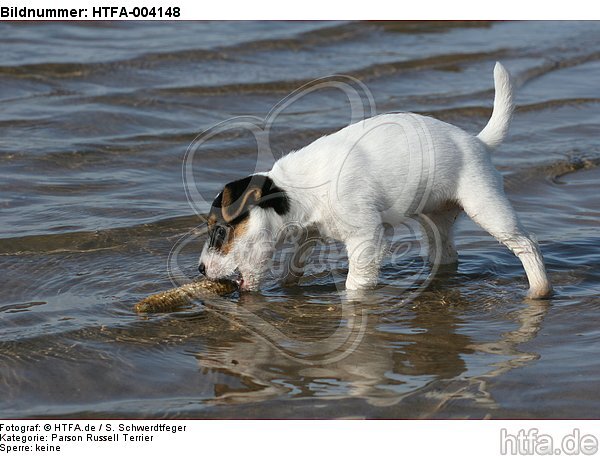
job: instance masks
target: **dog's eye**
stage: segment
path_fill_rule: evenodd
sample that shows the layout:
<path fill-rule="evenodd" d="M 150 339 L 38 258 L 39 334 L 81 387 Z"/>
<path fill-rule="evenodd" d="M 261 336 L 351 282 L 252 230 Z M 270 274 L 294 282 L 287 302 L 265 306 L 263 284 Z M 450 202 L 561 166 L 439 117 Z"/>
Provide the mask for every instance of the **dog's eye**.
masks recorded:
<path fill-rule="evenodd" d="M 227 227 L 220 225 L 216 225 L 212 230 L 210 234 L 209 242 L 209 246 L 218 249 L 224 244 L 228 236 L 229 231 Z"/>

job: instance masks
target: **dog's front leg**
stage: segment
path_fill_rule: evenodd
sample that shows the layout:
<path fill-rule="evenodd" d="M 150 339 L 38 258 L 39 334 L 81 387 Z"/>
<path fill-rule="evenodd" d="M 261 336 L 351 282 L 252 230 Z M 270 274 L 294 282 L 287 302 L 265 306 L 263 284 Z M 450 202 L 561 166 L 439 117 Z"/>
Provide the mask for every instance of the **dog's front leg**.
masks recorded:
<path fill-rule="evenodd" d="M 349 267 L 346 283 L 346 290 L 358 290 L 370 288 L 377 286 L 379 271 L 385 248 L 382 240 L 372 235 L 370 237 L 364 236 L 357 236 L 346 240 L 346 248 L 348 253 Z"/>
<path fill-rule="evenodd" d="M 297 227 L 293 229 L 289 229 L 282 241 L 280 246 L 287 250 L 288 254 L 284 255 L 282 279 L 281 283 L 285 286 L 290 286 L 297 285 L 300 279 L 304 274 L 305 266 L 314 248 L 320 240 L 320 236 L 317 230 Z"/>
<path fill-rule="evenodd" d="M 310 255 L 318 241 L 318 238 L 313 238 L 303 237 L 300 241 L 292 255 L 286 263 L 283 276 L 283 285 L 288 286 L 297 285 L 300 279 L 304 274 L 304 269 Z"/>

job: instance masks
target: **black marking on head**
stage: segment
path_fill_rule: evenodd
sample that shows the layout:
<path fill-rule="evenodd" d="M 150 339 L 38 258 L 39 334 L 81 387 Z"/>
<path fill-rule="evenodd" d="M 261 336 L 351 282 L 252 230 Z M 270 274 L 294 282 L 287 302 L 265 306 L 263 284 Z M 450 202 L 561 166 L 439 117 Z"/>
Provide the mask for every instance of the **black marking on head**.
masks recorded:
<path fill-rule="evenodd" d="M 272 179 L 263 175 L 252 175 L 245 178 L 228 183 L 215 199 L 212 204 L 208 219 L 209 247 L 228 252 L 235 237 L 241 235 L 247 228 L 246 220 L 252 208 L 257 206 L 266 209 L 273 209 L 278 215 L 283 215 L 289 211 L 290 206 L 288 197 L 285 191 L 275 185 Z"/>
<path fill-rule="evenodd" d="M 289 211 L 289 199 L 285 191 L 276 185 L 270 177 L 262 175 L 252 175 L 242 179 L 228 183 L 220 194 L 214 199 L 210 213 L 230 224 L 236 224 L 248 217 L 250 209 L 256 206 L 266 209 L 272 208 L 278 215 L 283 215 Z"/>

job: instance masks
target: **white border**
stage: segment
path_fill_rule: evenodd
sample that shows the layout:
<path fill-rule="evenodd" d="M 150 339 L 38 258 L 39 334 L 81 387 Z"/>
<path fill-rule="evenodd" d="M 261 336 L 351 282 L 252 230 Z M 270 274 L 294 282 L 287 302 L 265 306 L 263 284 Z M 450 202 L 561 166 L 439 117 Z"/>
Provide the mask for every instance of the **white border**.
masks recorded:
<path fill-rule="evenodd" d="M 176 20 L 366 20 L 528 20 L 536 19 L 553 20 L 585 20 L 600 19 L 600 8 L 593 8 L 593 2 L 580 0 L 571 0 L 567 2 L 526 2 L 514 0 L 507 0 L 500 2 L 487 2 L 471 0 L 421 0 L 417 1 L 383 0 L 354 1 L 346 0 L 304 0 L 300 1 L 258 0 L 199 1 L 195 0 L 64 0 L 53 1 L 47 0 L 11 0 L 2 2 L 0 6 L 8 7 L 49 8 L 89 8 L 103 6 L 112 6 L 132 8 L 146 6 L 177 7 L 181 8 L 181 15 Z M 85 20 L 95 20 L 89 17 Z"/>

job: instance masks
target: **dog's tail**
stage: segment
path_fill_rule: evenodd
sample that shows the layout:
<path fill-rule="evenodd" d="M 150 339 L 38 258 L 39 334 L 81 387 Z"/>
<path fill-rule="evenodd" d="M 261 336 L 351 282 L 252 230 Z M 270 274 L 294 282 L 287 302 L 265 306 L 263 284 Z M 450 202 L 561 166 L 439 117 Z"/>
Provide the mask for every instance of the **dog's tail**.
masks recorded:
<path fill-rule="evenodd" d="M 494 148 L 501 144 L 507 135 L 514 109 L 513 92 L 513 86 L 510 75 L 500 62 L 496 62 L 494 70 L 495 96 L 492 115 L 486 126 L 476 137 L 490 148 Z"/>

